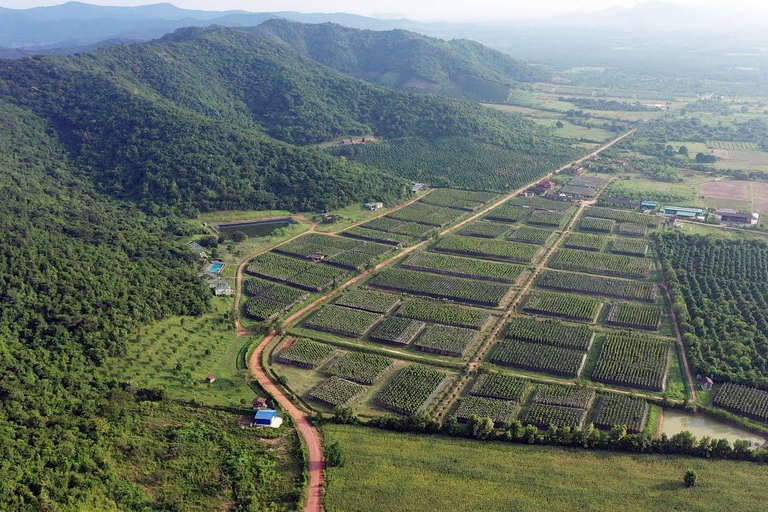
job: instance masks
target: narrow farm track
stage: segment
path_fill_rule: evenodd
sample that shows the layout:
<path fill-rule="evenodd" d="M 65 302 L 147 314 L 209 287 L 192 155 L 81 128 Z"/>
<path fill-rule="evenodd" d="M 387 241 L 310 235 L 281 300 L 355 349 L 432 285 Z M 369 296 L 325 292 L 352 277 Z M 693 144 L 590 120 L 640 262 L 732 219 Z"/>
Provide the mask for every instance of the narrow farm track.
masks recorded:
<path fill-rule="evenodd" d="M 277 400 L 283 410 L 289 414 L 296 424 L 299 433 L 309 447 L 309 479 L 308 494 L 304 510 L 308 512 L 322 512 L 322 492 L 325 464 L 320 436 L 316 429 L 309 423 L 305 412 L 294 405 L 287 396 L 269 377 L 262 364 L 263 349 L 279 334 L 273 329 L 258 345 L 248 361 L 249 368 L 261 386 Z M 327 301 L 345 289 L 364 279 L 374 272 L 394 263 L 412 252 L 429 244 L 432 240 L 427 240 L 402 250 L 368 270 L 355 276 L 335 289 L 329 291 L 284 319 L 282 324 L 285 328 L 322 303 Z M 462 221 L 443 230 L 440 235 L 448 234 L 477 219 L 509 200 L 537 182 L 551 177 L 572 165 L 581 163 L 607 149 L 634 133 L 636 129 L 632 129 L 588 154 L 553 171 L 503 196 Z M 248 336 L 249 332 L 242 324 L 240 310 L 244 270 L 249 262 L 259 255 L 302 236 L 307 233 L 315 232 L 316 223 L 308 231 L 294 236 L 271 248 L 252 255 L 241 262 L 236 272 L 235 323 L 238 337 Z M 420 197 L 381 214 L 383 216 L 418 200 Z M 486 345 L 480 350 L 488 350 Z M 498 329 L 504 324 L 500 321 Z M 337 235 L 340 230 L 333 233 Z M 499 333 L 495 331 L 494 336 Z"/>
<path fill-rule="evenodd" d="M 688 360 L 688 356 L 682 337 L 676 313 L 674 309 L 672 299 L 662 269 L 662 285 L 665 291 L 669 304 L 676 335 L 676 341 L 681 351 L 687 381 L 691 394 L 691 401 L 696 402 L 698 401 L 695 383 L 693 379 Z"/>

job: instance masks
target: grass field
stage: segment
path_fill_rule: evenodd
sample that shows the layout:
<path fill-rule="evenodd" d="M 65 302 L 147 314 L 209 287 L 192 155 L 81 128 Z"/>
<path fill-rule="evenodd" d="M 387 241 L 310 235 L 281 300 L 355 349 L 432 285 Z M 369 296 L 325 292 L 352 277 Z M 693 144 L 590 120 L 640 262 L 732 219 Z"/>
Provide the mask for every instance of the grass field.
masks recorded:
<path fill-rule="evenodd" d="M 375 502 L 377 511 L 451 510 L 522 511 L 622 510 L 628 511 L 669 510 L 701 511 L 724 510 L 762 510 L 768 495 L 764 483 L 768 475 L 768 466 L 729 461 L 718 461 L 670 456 L 634 455 L 618 453 L 496 443 L 388 432 L 364 427 L 329 425 L 322 428 L 327 442 L 339 442 L 346 458 L 345 466 L 327 469 L 328 480 L 324 503 L 327 511 L 368 511 Z M 683 476 L 689 468 L 697 472 L 700 481 L 693 490 L 683 487 Z"/>
<path fill-rule="evenodd" d="M 238 359 L 248 338 L 237 338 L 230 317 L 232 299 L 213 298 L 213 311 L 198 317 L 171 317 L 142 328 L 136 336 L 129 341 L 126 356 L 112 358 L 107 371 L 135 386 L 166 389 L 170 398 L 185 401 L 195 399 L 207 405 L 238 407 L 249 405 L 255 394 L 248 386 L 249 374 L 242 365 L 238 369 Z M 216 375 L 216 381 L 208 385 L 204 379 L 209 375 Z"/>

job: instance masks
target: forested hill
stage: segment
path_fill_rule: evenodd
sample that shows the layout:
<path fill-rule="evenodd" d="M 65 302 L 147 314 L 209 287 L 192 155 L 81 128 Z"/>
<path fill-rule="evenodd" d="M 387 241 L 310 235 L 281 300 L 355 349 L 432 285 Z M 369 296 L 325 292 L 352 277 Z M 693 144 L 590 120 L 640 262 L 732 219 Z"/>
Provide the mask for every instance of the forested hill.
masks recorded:
<path fill-rule="evenodd" d="M 171 205 L 191 214 L 198 210 L 248 208 L 285 208 L 295 210 L 322 210 L 374 198 L 392 202 L 404 196 L 407 183 L 384 172 L 325 154 L 317 149 L 296 147 L 354 134 L 373 134 L 391 139 L 415 136 L 428 141 L 446 137 L 465 137 L 523 153 L 561 154 L 566 146 L 521 117 L 492 111 L 475 103 L 433 95 L 410 94 L 371 85 L 302 56 L 284 42 L 264 39 L 252 30 L 217 27 L 209 29 L 182 29 L 156 42 L 104 48 L 93 52 L 65 57 L 41 57 L 2 62 L 0 66 L 0 98 L 47 120 L 80 170 L 111 195 L 135 200 L 152 209 Z"/>
<path fill-rule="evenodd" d="M 330 67 L 375 84 L 422 92 L 434 92 L 490 102 L 504 102 L 518 82 L 545 81 L 550 75 L 542 69 L 527 64 L 476 42 L 467 40 L 446 41 L 402 30 L 378 31 L 353 29 L 330 23 L 320 24 L 305 24 L 275 19 L 264 22 L 252 30 L 259 35 L 283 41 L 302 54 Z"/>

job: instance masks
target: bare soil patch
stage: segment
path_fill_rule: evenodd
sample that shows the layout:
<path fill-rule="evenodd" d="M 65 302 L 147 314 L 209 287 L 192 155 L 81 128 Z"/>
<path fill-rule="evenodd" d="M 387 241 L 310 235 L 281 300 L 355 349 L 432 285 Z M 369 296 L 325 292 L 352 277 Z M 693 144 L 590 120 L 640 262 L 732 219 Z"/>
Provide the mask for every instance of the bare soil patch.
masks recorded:
<path fill-rule="evenodd" d="M 768 213 L 768 183 L 758 182 L 752 182 L 753 205 L 756 212 L 763 213 Z"/>
<path fill-rule="evenodd" d="M 742 200 L 744 201 L 748 200 L 749 181 L 712 181 L 701 184 L 700 195 L 708 198 Z"/>

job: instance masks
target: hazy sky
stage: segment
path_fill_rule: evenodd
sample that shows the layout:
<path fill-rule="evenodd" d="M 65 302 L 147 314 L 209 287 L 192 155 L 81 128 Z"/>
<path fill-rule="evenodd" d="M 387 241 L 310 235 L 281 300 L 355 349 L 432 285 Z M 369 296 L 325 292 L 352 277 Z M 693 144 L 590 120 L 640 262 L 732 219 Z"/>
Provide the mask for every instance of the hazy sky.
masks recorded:
<path fill-rule="evenodd" d="M 642 2 L 637 0 L 517 0 L 299 0 L 170 0 L 174 5 L 185 8 L 211 10 L 239 9 L 253 11 L 347 12 L 365 15 L 384 14 L 398 14 L 412 19 L 431 20 L 501 21 L 512 19 L 553 16 L 573 12 L 593 11 L 614 6 L 631 6 Z M 744 8 L 765 8 L 767 0 L 665 0 L 663 2 L 695 6 L 704 5 L 723 7 L 738 6 Z M 63 0 L 0 0 L 0 6 L 18 8 L 60 4 Z M 163 0 L 87 0 L 88 3 L 107 5 L 137 5 L 157 3 Z"/>

